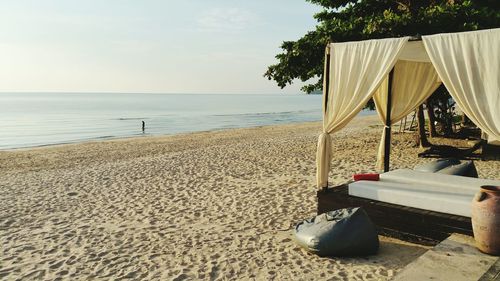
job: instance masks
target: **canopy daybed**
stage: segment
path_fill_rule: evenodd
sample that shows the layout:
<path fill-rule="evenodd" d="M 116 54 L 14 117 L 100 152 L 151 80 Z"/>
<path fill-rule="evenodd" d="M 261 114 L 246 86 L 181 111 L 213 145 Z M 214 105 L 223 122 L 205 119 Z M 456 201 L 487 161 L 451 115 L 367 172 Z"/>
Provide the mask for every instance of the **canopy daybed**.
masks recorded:
<path fill-rule="evenodd" d="M 412 215 L 419 214 L 414 219 L 418 221 L 417 225 L 412 225 L 403 230 L 410 233 L 413 229 L 423 227 L 418 223 L 447 232 L 471 233 L 468 205 L 477 187 L 483 184 L 500 184 L 500 182 L 476 179 L 456 182 L 446 188 L 447 192 L 432 190 L 433 183 L 407 183 L 400 178 L 394 182 L 389 171 L 390 137 L 391 125 L 399 121 L 421 104 L 443 83 L 459 107 L 488 137 L 489 142 L 500 141 L 500 28 L 476 31 L 422 36 L 421 40 L 411 40 L 407 37 L 327 44 L 325 55 L 325 72 L 323 90 L 323 131 L 318 140 L 317 161 L 318 213 L 352 204 L 393 209 L 382 210 L 374 208 L 373 212 L 386 222 L 382 222 L 369 213 L 377 224 L 394 228 L 394 222 L 407 222 Z M 372 97 L 384 129 L 377 157 L 377 166 L 389 173 L 381 175 L 381 182 L 377 184 L 369 183 L 354 188 L 343 185 L 336 188 L 327 187 L 331 158 L 331 135 L 345 126 L 358 114 Z M 425 177 L 406 170 L 406 179 Z M 422 236 L 436 240 L 446 236 L 439 234 Z M 456 188 L 463 185 L 471 187 L 460 193 Z M 438 177 L 435 181 L 448 181 L 450 176 Z M 398 214 L 398 218 L 391 218 L 390 212 Z M 435 225 L 429 225 L 429 221 L 436 221 Z"/>

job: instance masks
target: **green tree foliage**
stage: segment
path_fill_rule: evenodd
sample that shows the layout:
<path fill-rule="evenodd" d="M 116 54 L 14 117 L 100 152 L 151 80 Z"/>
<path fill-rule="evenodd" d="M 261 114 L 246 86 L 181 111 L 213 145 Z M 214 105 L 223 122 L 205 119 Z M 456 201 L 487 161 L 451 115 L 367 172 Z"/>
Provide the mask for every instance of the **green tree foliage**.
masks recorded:
<path fill-rule="evenodd" d="M 298 79 L 304 82 L 314 78 L 319 78 L 317 83 L 309 84 L 301 89 L 308 93 L 321 89 L 322 81 L 324 54 L 324 48 L 328 42 L 340 42 L 393 37 L 425 35 L 439 33 L 467 31 L 490 28 L 500 27 L 500 0 L 401 0 L 397 1 L 387 0 L 306 0 L 309 2 L 322 6 L 323 10 L 314 16 L 318 22 L 315 30 L 308 33 L 296 41 L 284 41 L 281 46 L 284 51 L 276 56 L 278 63 L 269 66 L 264 76 L 274 81 L 282 88 Z"/>

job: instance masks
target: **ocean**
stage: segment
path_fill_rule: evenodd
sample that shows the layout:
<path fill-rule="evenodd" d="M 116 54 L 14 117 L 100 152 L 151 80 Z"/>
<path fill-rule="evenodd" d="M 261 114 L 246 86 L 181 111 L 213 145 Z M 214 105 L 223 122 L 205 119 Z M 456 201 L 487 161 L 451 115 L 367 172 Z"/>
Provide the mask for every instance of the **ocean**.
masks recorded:
<path fill-rule="evenodd" d="M 0 135 L 0 150 L 80 142 L 93 140 L 156 135 L 164 135 L 191 132 L 216 130 L 321 120 L 321 95 L 295 94 L 156 94 L 122 93 L 0 93 L 0 116 L 2 131 Z M 145 121 L 145 131 L 142 130 L 142 121 Z"/>
<path fill-rule="evenodd" d="M 321 95 L 295 95 L 277 94 L 273 95 L 257 94 L 158 94 L 112 93 L 0 93 L 0 116 L 2 131 L 0 135 L 0 149 L 9 149 L 79 142 L 93 140 L 140 136 L 161 135 L 267 125 L 321 120 Z M 146 129 L 142 132 L 142 121 L 145 121 Z"/>

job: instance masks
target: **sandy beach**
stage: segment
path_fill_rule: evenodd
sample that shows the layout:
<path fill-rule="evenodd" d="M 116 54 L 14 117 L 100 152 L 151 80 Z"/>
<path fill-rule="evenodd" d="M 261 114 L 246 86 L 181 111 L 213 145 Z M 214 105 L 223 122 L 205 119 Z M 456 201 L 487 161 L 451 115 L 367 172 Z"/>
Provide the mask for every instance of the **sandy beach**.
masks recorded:
<path fill-rule="evenodd" d="M 292 241 L 290 230 L 298 221 L 316 215 L 315 156 L 317 137 L 322 127 L 318 122 L 166 136 L 125 139 L 0 152 L 0 222 L 1 258 L 0 280 L 13 280 L 23 278 L 29 280 L 85 280 L 99 278 L 109 279 L 204 280 L 388 280 L 402 268 L 426 251 L 426 247 L 380 236 L 381 246 L 379 255 L 362 258 L 321 258 L 306 252 Z M 382 128 L 377 116 L 369 116 L 356 119 L 333 137 L 333 157 L 330 179 L 333 183 L 342 183 L 355 173 L 375 171 L 376 154 Z M 410 168 L 429 160 L 416 157 L 419 151 L 411 134 L 394 134 L 391 167 Z M 500 161 L 476 161 L 479 177 L 499 179 Z"/>

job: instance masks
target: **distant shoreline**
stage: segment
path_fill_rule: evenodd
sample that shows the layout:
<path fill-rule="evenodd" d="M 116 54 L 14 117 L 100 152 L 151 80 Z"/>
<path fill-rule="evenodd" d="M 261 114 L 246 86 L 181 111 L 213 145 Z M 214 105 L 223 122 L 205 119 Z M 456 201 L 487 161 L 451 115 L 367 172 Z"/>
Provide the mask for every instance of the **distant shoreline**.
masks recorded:
<path fill-rule="evenodd" d="M 233 130 L 250 129 L 254 129 L 277 126 L 297 125 L 317 123 L 322 121 L 307 121 L 305 122 L 295 122 L 278 124 L 262 125 L 251 126 L 245 127 L 223 128 L 218 128 L 210 130 L 193 131 L 177 133 L 167 134 L 144 134 L 138 133 L 137 135 L 125 136 L 106 136 L 100 137 L 84 140 L 78 140 L 66 142 L 57 143 L 53 143 L 31 146 L 12 148 L 0 149 L 0 153 L 6 151 L 12 151 L 29 150 L 63 146 L 68 145 L 75 145 L 89 143 L 93 143 L 113 141 L 125 141 L 137 139 L 150 138 L 161 138 L 175 136 L 180 136 L 196 134 L 200 133 L 221 132 L 225 132 Z M 360 116 L 355 118 L 365 117 L 364 116 Z"/>

